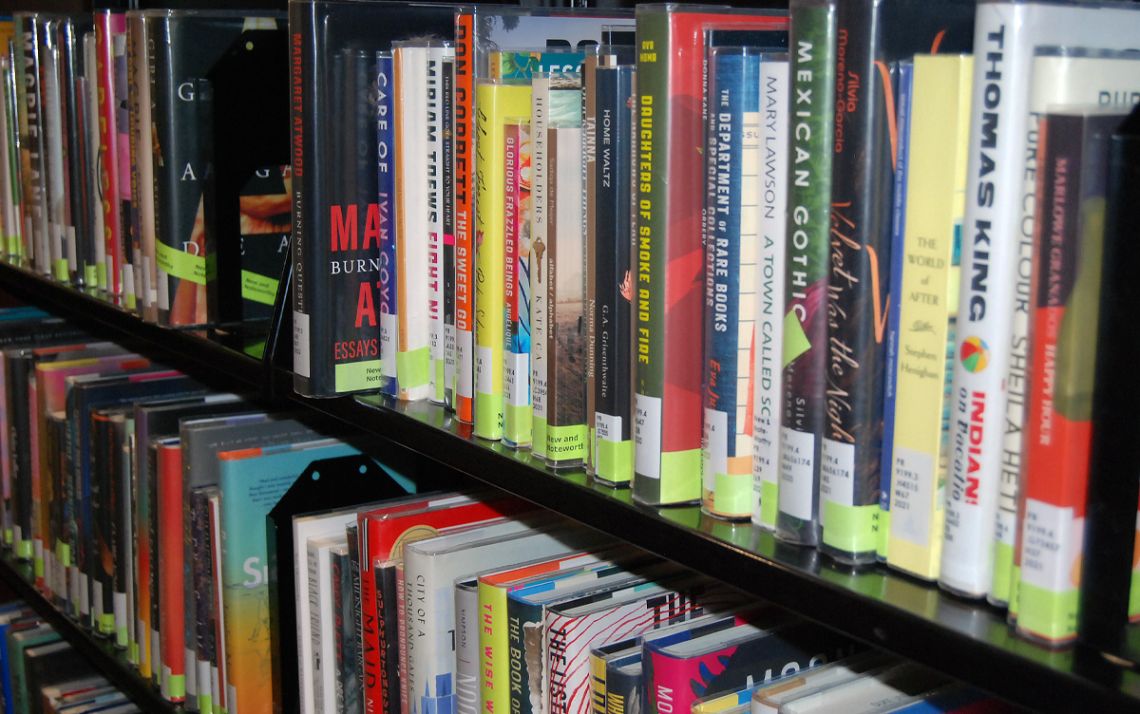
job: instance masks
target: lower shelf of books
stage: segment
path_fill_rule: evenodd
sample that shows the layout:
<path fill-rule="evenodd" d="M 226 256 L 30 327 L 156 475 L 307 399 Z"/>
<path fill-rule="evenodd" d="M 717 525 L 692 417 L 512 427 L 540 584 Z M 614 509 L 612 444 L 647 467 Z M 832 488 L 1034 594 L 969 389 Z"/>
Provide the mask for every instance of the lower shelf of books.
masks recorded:
<path fill-rule="evenodd" d="M 0 578 L 18 597 L 14 608 L 0 606 L 0 646 L 5 652 L 5 692 L 25 690 L 16 697 L 23 700 L 34 685 L 10 682 L 16 650 L 10 645 L 12 634 L 22 631 L 26 633 L 21 637 L 29 648 L 42 643 L 56 661 L 49 665 L 55 676 L 50 684 L 43 685 L 44 697 L 52 687 L 60 697 L 70 696 L 73 706 L 81 706 L 79 702 L 129 711 L 124 698 L 137 706 L 134 710 L 157 714 L 181 711 L 180 707 L 165 700 L 156 688 L 142 678 L 133 664 L 128 661 L 126 650 L 116 648 L 109 638 L 97 638 L 47 600 L 33 583 L 32 563 L 7 556 L 0 558 Z M 18 711 L 19 702 L 5 702 L 5 712 Z M 70 652 L 60 653 L 58 642 L 67 642 Z M 66 685 L 72 685 L 73 693 L 68 693 Z"/>

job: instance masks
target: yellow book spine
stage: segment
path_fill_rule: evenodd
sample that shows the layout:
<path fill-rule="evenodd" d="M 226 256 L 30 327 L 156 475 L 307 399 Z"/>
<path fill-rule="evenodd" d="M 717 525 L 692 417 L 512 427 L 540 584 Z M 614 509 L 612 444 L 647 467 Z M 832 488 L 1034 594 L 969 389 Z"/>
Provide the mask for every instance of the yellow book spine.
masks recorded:
<path fill-rule="evenodd" d="M 504 413 L 503 371 L 504 331 L 504 297 L 503 293 L 505 248 L 504 239 L 504 129 L 507 118 L 530 115 L 531 86 L 522 84 L 504 84 L 482 81 L 476 89 L 476 218 L 475 403 L 474 434 L 479 437 L 496 441 L 502 438 Z"/>
<path fill-rule="evenodd" d="M 508 658 L 509 634 L 507 623 L 507 600 L 505 588 L 494 586 L 480 581 L 478 586 L 479 618 L 479 682 L 481 711 L 486 714 L 506 713 L 509 708 L 509 662 Z"/>
<path fill-rule="evenodd" d="M 952 364 L 953 328 L 958 302 L 958 266 L 955 260 L 964 215 L 972 62 L 969 56 L 943 55 L 918 55 L 914 61 L 906 187 L 902 280 L 897 293 L 900 303 L 898 360 L 896 371 L 895 433 L 892 458 L 889 565 L 930 581 L 938 578 L 942 544 L 944 487 L 948 456 L 945 418 L 949 388 L 948 359 Z"/>
<path fill-rule="evenodd" d="M 606 714 L 606 662 L 604 658 L 592 652 L 590 656 L 591 686 L 591 708 L 593 714 Z"/>

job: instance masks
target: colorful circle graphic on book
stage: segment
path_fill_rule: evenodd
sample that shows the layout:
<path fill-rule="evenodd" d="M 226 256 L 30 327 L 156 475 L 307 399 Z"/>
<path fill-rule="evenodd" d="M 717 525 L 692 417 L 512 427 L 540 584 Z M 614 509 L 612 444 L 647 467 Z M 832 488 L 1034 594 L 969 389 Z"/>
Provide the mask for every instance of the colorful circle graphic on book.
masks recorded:
<path fill-rule="evenodd" d="M 988 364 L 989 353 L 987 344 L 981 338 L 975 337 L 969 337 L 964 340 L 960 349 L 960 358 L 962 363 L 966 370 L 972 373 L 978 373 L 985 369 Z"/>

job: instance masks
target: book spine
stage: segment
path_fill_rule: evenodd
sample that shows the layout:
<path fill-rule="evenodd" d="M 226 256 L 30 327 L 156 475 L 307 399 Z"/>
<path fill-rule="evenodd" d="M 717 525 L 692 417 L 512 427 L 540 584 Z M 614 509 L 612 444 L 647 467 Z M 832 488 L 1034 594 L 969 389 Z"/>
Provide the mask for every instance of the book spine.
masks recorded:
<path fill-rule="evenodd" d="M 382 713 L 386 714 L 388 710 L 383 707 L 384 691 L 381 673 L 381 652 L 384 641 L 381 630 L 383 623 L 378 617 L 377 604 L 377 574 L 374 570 L 373 550 L 367 518 L 362 514 L 357 518 L 357 527 L 360 549 L 360 596 L 359 623 L 361 642 L 362 668 L 362 704 L 365 712 Z"/>
<path fill-rule="evenodd" d="M 310 540 L 307 544 L 307 571 L 304 576 L 306 584 L 305 591 L 309 606 L 309 634 L 311 641 L 311 683 L 313 694 L 314 712 L 322 712 L 326 710 L 324 698 L 332 692 L 325 693 L 324 684 L 325 674 L 332 663 L 324 661 L 324 651 L 322 647 L 323 634 L 322 601 L 323 580 L 320 566 L 321 550 L 314 541 Z"/>
<path fill-rule="evenodd" d="M 345 665 L 349 655 L 347 650 L 349 639 L 344 631 L 346 623 L 345 610 L 351 606 L 351 595 L 344 586 L 345 555 L 334 552 L 330 556 L 329 588 L 333 610 L 333 630 L 332 634 L 334 658 L 332 664 L 335 680 L 335 696 L 333 700 L 332 711 L 345 711 L 345 687 L 344 678 L 352 675 Z M 344 604 L 347 594 L 349 604 Z M 351 616 L 351 609 L 347 612 Z"/>
<path fill-rule="evenodd" d="M 510 711 L 520 714 L 533 714 L 543 711 L 545 690 L 544 609 L 542 605 L 519 600 L 507 596 L 507 621 L 513 626 L 508 631 L 509 640 L 508 655 L 509 672 L 517 674 L 518 686 L 510 686 L 508 696 Z M 483 714 L 494 714 L 486 695 L 489 682 L 483 682 Z"/>
<path fill-rule="evenodd" d="M 636 703 L 641 701 L 642 676 L 642 669 L 637 667 L 636 674 L 629 672 L 624 672 L 608 666 L 607 669 L 606 714 L 624 714 L 638 710 L 635 707 Z"/>
<path fill-rule="evenodd" d="M 455 269 L 454 273 L 456 353 L 455 412 L 460 422 L 474 423 L 474 390 L 475 256 L 476 202 L 475 163 L 476 138 L 475 31 L 475 10 L 458 10 L 455 15 L 454 124 L 454 215 Z"/>
<path fill-rule="evenodd" d="M 479 667 L 480 650 L 479 643 L 479 599 L 477 586 L 461 587 L 457 585 L 455 589 L 456 636 L 455 657 L 456 661 L 455 710 L 456 714 L 475 714 L 480 711 L 480 681 L 481 671 Z"/>
<path fill-rule="evenodd" d="M 221 25 L 200 25 L 189 18 L 169 18 L 164 23 L 154 68 L 156 93 L 154 118 L 157 141 L 155 160 L 155 203 L 157 230 L 154 251 L 156 301 L 158 321 L 175 327 L 206 323 L 206 270 L 202 181 L 205 177 L 205 168 L 202 164 L 204 127 L 197 108 L 201 100 L 194 89 L 185 87 L 185 77 L 194 76 L 198 59 L 191 48 L 197 42 L 206 44 L 201 52 L 207 52 L 215 36 L 233 31 Z M 195 38 L 196 31 L 212 36 L 205 40 Z"/>
<path fill-rule="evenodd" d="M 136 159 L 139 163 L 138 199 L 140 228 L 135 265 L 136 287 L 140 300 L 139 308 L 142 319 L 156 323 L 158 316 L 157 299 L 158 295 L 156 255 L 156 246 L 158 226 L 157 202 L 161 191 L 156 170 L 161 165 L 163 148 L 157 136 L 159 87 L 157 66 L 160 44 L 165 41 L 165 19 L 157 16 L 149 16 L 142 19 L 141 24 L 143 28 L 138 87 L 141 94 L 140 99 L 139 142 L 140 152 Z"/>
<path fill-rule="evenodd" d="M 481 238 L 476 258 L 477 276 L 475 287 L 475 336 L 476 344 L 475 435 L 483 439 L 500 440 L 502 436 L 504 402 L 503 397 L 503 240 L 504 162 L 503 157 L 505 121 L 511 117 L 524 116 L 531 104 L 531 87 L 526 85 L 499 85 L 481 82 L 477 89 L 478 113 L 476 155 L 476 183 L 477 187 L 476 232 Z"/>
<path fill-rule="evenodd" d="M 87 258 L 84 268 L 84 283 L 90 287 L 98 288 L 100 295 L 108 295 L 109 288 L 107 266 L 105 207 L 103 196 L 101 161 L 101 109 L 99 105 L 97 39 L 93 31 L 83 36 L 84 60 L 84 76 L 81 81 L 79 92 L 84 109 L 83 119 L 85 130 L 85 181 L 84 185 L 86 192 L 85 215 L 90 224 L 90 232 L 86 254 Z"/>
<path fill-rule="evenodd" d="M 58 21 L 49 20 L 42 23 L 40 30 L 40 73 L 43 116 L 45 173 L 46 181 L 45 203 L 48 222 L 48 248 L 51 276 L 61 283 L 73 283 L 65 246 L 69 211 L 66 207 L 68 202 L 66 191 L 67 177 L 64 165 L 64 147 L 65 143 L 62 100 L 60 94 L 60 55 L 57 30 Z"/>
<path fill-rule="evenodd" d="M 0 47 L 0 60 L 4 64 L 3 83 L 3 135 L 5 143 L 2 172 L 3 179 L 4 225 L 4 248 L 11 263 L 22 268 L 27 266 L 23 240 L 23 222 L 21 217 L 23 206 L 19 176 L 20 168 L 20 138 L 18 113 L 19 101 L 16 86 L 16 64 L 23 59 L 17 55 L 18 45 L 13 41 L 5 47 Z"/>
<path fill-rule="evenodd" d="M 759 231 L 760 105 L 760 56 L 754 52 L 714 47 L 709 62 L 707 126 L 705 148 L 706 166 L 705 239 L 704 392 L 702 509 L 712 515 L 735 520 L 746 519 L 751 516 L 753 397 L 754 375 L 752 371 L 756 321 L 755 302 Z"/>
<path fill-rule="evenodd" d="M 512 678 L 515 671 L 511 669 L 510 652 L 520 646 L 520 632 L 516 622 L 510 619 L 507 602 L 507 590 L 503 587 L 480 581 L 478 588 L 479 639 L 479 670 L 481 674 L 481 698 L 485 712 L 503 711 L 511 704 Z"/>
<path fill-rule="evenodd" d="M 1022 462 L 1024 470 L 1019 567 L 1017 632 L 1053 647 L 1076 639 L 1080 586 L 1080 564 L 1086 512 L 1092 423 L 1092 398 L 1097 346 L 1098 308 L 1104 242 L 1106 139 L 1120 118 L 1046 114 L 1039 124 L 1038 181 L 1029 321 L 1031 344 L 1027 410 Z"/>
<path fill-rule="evenodd" d="M 98 152 L 99 185 L 104 228 L 106 288 L 110 296 L 119 296 L 122 290 L 121 275 L 123 232 L 120 178 L 118 137 L 120 129 L 118 123 L 120 112 L 117 100 L 122 91 L 115 85 L 124 47 L 125 15 L 107 10 L 99 10 L 95 14 L 97 89 L 99 143 Z"/>
<path fill-rule="evenodd" d="M 844 564 L 863 564 L 876 561 L 880 470 L 885 326 L 889 307 L 890 220 L 884 206 L 890 206 L 896 134 L 887 127 L 895 122 L 893 81 L 888 64 L 882 62 L 880 5 L 871 0 L 854 0 L 840 5 L 837 20 L 831 209 L 827 319 L 826 423 L 821 447 L 819 508 L 822 531 L 821 551 Z"/>
<path fill-rule="evenodd" d="M 376 581 L 375 589 L 379 628 L 379 683 L 383 692 L 380 711 L 385 711 L 389 714 L 398 714 L 401 710 L 401 677 L 399 643 L 400 616 L 399 587 L 396 565 L 387 564 L 382 567 L 377 566 L 372 570 Z"/>
<path fill-rule="evenodd" d="M 428 54 L 426 91 L 427 97 L 427 186 L 429 238 L 428 282 L 429 286 L 430 369 L 429 376 L 431 402 L 445 404 L 445 363 L 443 253 L 443 221 L 442 210 L 444 198 L 443 169 L 445 158 L 442 146 L 444 140 L 442 116 L 444 112 L 442 91 L 443 64 L 455 57 L 452 47 L 432 46 Z"/>
<path fill-rule="evenodd" d="M 32 480 L 32 467 L 33 455 L 38 453 L 30 442 L 32 428 L 28 396 L 30 375 L 31 355 L 20 353 L 15 355 L 9 354 L 4 361 L 8 404 L 10 449 L 12 456 L 10 463 L 11 475 L 15 493 L 14 544 L 14 553 L 17 559 L 26 561 L 32 558 L 33 485 Z"/>
<path fill-rule="evenodd" d="M 192 607 L 186 618 L 192 622 L 192 641 L 187 642 L 194 655 L 193 661 L 187 663 L 187 668 L 194 667 L 198 710 L 204 714 L 211 714 L 213 705 L 213 692 L 210 665 L 210 638 L 213 625 L 210 614 L 213 599 L 212 584 L 208 488 L 197 488 L 192 491 L 189 507 L 193 558 L 191 579 L 194 593 Z"/>
<path fill-rule="evenodd" d="M 455 153 L 455 50 L 445 56 L 442 65 L 441 88 L 441 151 L 442 193 L 440 203 L 442 234 L 443 327 L 444 373 L 444 403 L 449 410 L 455 410 L 456 353 L 455 306 Z"/>
<path fill-rule="evenodd" d="M 345 660 L 343 680 L 345 705 L 346 710 L 354 712 L 363 710 L 363 644 L 360 623 L 362 608 L 362 593 L 360 567 L 360 546 L 357 523 L 346 526 L 347 550 L 346 576 L 349 580 L 348 585 L 350 589 L 349 611 L 343 613 L 347 635 L 350 639 L 349 649 L 351 656 Z"/>
<path fill-rule="evenodd" d="M 68 281 L 78 287 L 84 287 L 83 263 L 85 248 L 88 241 L 85 202 L 84 129 L 82 118 L 83 109 L 79 97 L 77 82 L 81 81 L 81 40 L 76 38 L 73 19 L 67 18 L 57 24 L 56 32 L 58 53 L 58 93 L 60 106 L 63 183 L 63 206 L 64 222 L 61 234 L 64 259 L 67 263 Z"/>
<path fill-rule="evenodd" d="M 579 468 L 587 461 L 587 433 L 584 398 L 585 364 L 582 355 L 586 348 L 583 315 L 584 301 L 582 267 L 584 260 L 583 220 L 581 200 L 582 186 L 580 90 L 559 90 L 559 94 L 572 100 L 574 118 L 562 116 L 557 106 L 552 102 L 548 140 L 548 172 L 549 182 L 547 212 L 548 226 L 546 247 L 548 328 L 547 357 L 548 368 L 547 397 L 546 463 L 551 468 Z"/>
<path fill-rule="evenodd" d="M 527 214 L 530 203 L 530 146 L 529 123 L 510 121 L 505 128 L 504 147 L 504 304 L 504 418 L 503 443 L 512 448 L 526 447 L 531 444 L 532 418 L 530 391 L 530 279 L 526 261 L 530 253 L 529 218 Z"/>
<path fill-rule="evenodd" d="M 591 714 L 607 714 L 607 694 L 606 659 L 596 651 L 590 651 L 590 671 L 591 703 L 590 710 Z"/>
<path fill-rule="evenodd" d="M 786 139 L 788 127 L 789 69 L 786 55 L 764 57 L 761 61 L 761 116 L 760 137 L 762 152 L 760 187 L 760 241 L 755 294 L 758 326 L 753 353 L 753 497 L 752 522 L 765 530 L 776 530 L 779 492 L 781 380 L 785 284 L 787 182 L 788 149 Z"/>
<path fill-rule="evenodd" d="M 125 630 L 121 644 L 118 638 L 115 615 L 116 589 L 115 575 L 119 569 L 116 537 L 116 520 L 120 513 L 119 495 L 122 489 L 117 461 L 118 444 L 116 440 L 115 423 L 109 415 L 93 415 L 89 435 L 98 447 L 92 446 L 90 463 L 91 483 L 90 496 L 94 539 L 84 549 L 87 553 L 88 563 L 87 567 L 94 591 L 99 593 L 99 608 L 94 616 L 97 633 L 114 638 L 116 647 L 125 648 Z"/>
<path fill-rule="evenodd" d="M 597 183 L 597 116 L 598 112 L 597 69 L 602 57 L 594 52 L 584 58 L 581 71 L 582 93 L 581 162 L 583 191 L 581 195 L 584 242 L 583 265 L 583 324 L 585 347 L 584 373 L 585 377 L 584 408 L 586 451 L 584 470 L 590 477 L 594 475 L 596 455 L 593 448 L 596 441 L 596 349 L 597 329 L 595 321 L 597 235 L 598 222 L 597 217 L 598 188 Z"/>
<path fill-rule="evenodd" d="M 398 336 L 396 351 L 398 399 L 413 401 L 431 397 L 430 309 L 430 241 L 428 175 L 429 138 L 424 130 L 428 112 L 425 87 L 428 83 L 429 47 L 404 45 L 393 50 L 394 82 L 393 98 L 395 147 L 399 159 L 395 164 L 396 241 Z"/>
<path fill-rule="evenodd" d="M 984 598 L 992 585 L 995 533 L 1006 406 L 1005 386 L 1010 352 L 1002 348 L 1012 329 L 1014 273 L 1013 241 L 992 238 L 1016 234 L 1016 201 L 1006 192 L 1018 183 L 1015 177 L 1023 162 L 1026 90 L 1016 86 L 1026 71 L 1023 43 L 1028 39 L 1018 18 L 1025 8 L 1017 4 L 989 3 L 978 6 L 973 45 L 978 56 L 992 57 L 993 62 L 978 62 L 974 68 L 966 210 L 964 218 L 955 365 L 950 414 L 953 455 L 946 485 L 945 528 L 939 582 L 947 590 L 967 597 Z"/>
<path fill-rule="evenodd" d="M 94 224 L 91 220 L 88 181 L 89 173 L 87 163 L 88 124 L 87 105 L 84 89 L 86 81 L 84 65 L 85 52 L 82 28 L 76 28 L 79 21 L 89 25 L 90 20 L 83 21 L 67 18 L 59 24 L 60 68 L 60 95 L 62 115 L 65 124 L 64 147 L 65 152 L 64 163 L 67 202 L 66 206 L 67 218 L 65 238 L 66 254 L 72 284 L 90 289 L 97 289 L 96 275 L 88 273 L 85 269 L 88 265 L 94 274 L 94 266 L 90 259 Z"/>
<path fill-rule="evenodd" d="M 826 416 L 824 381 L 827 357 L 827 273 L 829 266 L 831 168 L 833 149 L 833 116 L 837 3 L 832 0 L 802 0 L 791 3 L 790 69 L 792 102 L 791 106 L 788 184 L 788 215 L 792 220 L 787 229 L 786 244 L 783 392 L 780 439 L 780 483 L 778 493 L 777 535 L 787 542 L 816 546 L 820 535 L 819 489 L 822 439 Z"/>
<path fill-rule="evenodd" d="M 387 230 L 381 230 L 379 252 L 380 265 L 379 324 L 381 376 L 380 392 L 393 397 L 398 396 L 397 366 L 399 331 L 399 314 L 397 296 L 399 285 L 397 265 L 397 222 L 387 221 Z M 397 150 L 393 114 L 394 68 L 391 53 L 384 52 L 377 55 L 377 74 L 378 100 L 376 128 L 378 150 L 377 154 L 378 208 L 381 216 L 394 216 L 396 212 L 396 158 Z"/>
<path fill-rule="evenodd" d="M 594 438 L 590 440 L 594 477 L 604 483 L 615 485 L 629 484 L 633 470 L 633 449 L 630 407 L 632 350 L 631 345 L 631 304 L 633 286 L 631 269 L 631 152 L 628 147 L 633 139 L 630 104 L 634 69 L 630 67 L 602 67 L 595 71 L 597 96 L 595 180 L 595 250 L 592 255 L 594 292 L 587 298 L 593 300 L 594 350 Z"/>
<path fill-rule="evenodd" d="M 912 395 L 895 403 L 891 465 L 888 564 L 927 580 L 938 578 L 943 541 L 944 487 L 950 455 L 948 414 L 951 408 L 959 262 L 962 221 L 965 205 L 966 167 L 971 106 L 970 93 L 971 60 L 954 58 L 921 59 L 914 64 L 907 125 L 909 140 L 905 160 L 904 217 L 900 279 L 896 282 L 899 305 L 897 363 L 895 371 L 896 394 Z"/>
<path fill-rule="evenodd" d="M 697 154 L 681 156 L 680 145 L 701 145 L 703 127 L 700 114 L 680 106 L 700 98 L 703 68 L 700 53 L 686 56 L 686 64 L 696 63 L 698 68 L 684 66 L 676 52 L 691 47 L 674 46 L 674 14 L 665 7 L 638 14 L 638 127 L 637 303 L 635 331 L 637 361 L 634 373 L 635 429 L 635 474 L 632 493 L 636 501 L 651 505 L 680 503 L 700 500 L 700 458 L 701 426 L 700 381 L 702 373 L 701 350 L 691 348 L 693 330 L 701 335 L 702 311 L 700 271 L 693 271 L 687 283 L 671 285 L 668 267 L 682 256 L 700 255 L 700 180 L 704 173 Z"/>
<path fill-rule="evenodd" d="M 44 139 L 43 108 L 41 92 L 38 28 L 35 14 L 21 17 L 18 37 L 21 55 L 17 67 L 17 88 L 19 103 L 22 108 L 17 114 L 19 121 L 23 196 L 24 202 L 24 231 L 27 259 L 36 272 L 46 275 L 51 273 L 46 204 L 46 186 L 44 160 Z"/>
<path fill-rule="evenodd" d="M 548 304 L 549 294 L 547 195 L 549 190 L 548 171 L 549 110 L 550 80 L 544 74 L 532 79 L 531 120 L 530 124 L 532 155 L 531 166 L 530 249 L 529 266 L 531 305 L 531 338 L 530 379 L 532 407 L 532 455 L 543 460 L 546 456 L 548 416 L 548 342 L 550 329 Z"/>
<path fill-rule="evenodd" d="M 182 460 L 179 447 L 163 445 L 158 450 L 158 480 L 157 484 L 159 512 L 158 525 L 158 540 L 159 560 L 163 565 L 159 574 L 159 588 L 161 661 L 160 691 L 167 700 L 174 702 L 184 701 L 186 697 L 186 672 L 184 626 L 185 616 L 183 596 L 183 550 L 182 546 L 183 518 Z"/>
<path fill-rule="evenodd" d="M 876 545 L 876 560 L 886 563 L 889 557 L 890 523 L 890 511 L 894 438 L 897 403 L 897 376 L 901 304 L 904 297 L 902 286 L 905 255 L 906 203 L 911 117 L 913 70 L 913 60 L 908 60 L 900 63 L 897 70 L 898 82 L 897 118 L 898 144 L 891 208 L 891 223 L 892 227 L 889 282 L 893 295 L 887 310 L 887 321 L 884 340 L 883 421 L 880 466 L 880 484 L 878 530 L 879 539 Z"/>
<path fill-rule="evenodd" d="M 134 475 L 131 457 L 131 445 L 133 422 L 129 417 L 116 423 L 117 453 L 115 464 L 117 509 L 113 511 L 114 516 L 112 540 L 116 555 L 114 608 L 116 637 L 119 646 L 126 649 L 128 661 L 138 667 L 138 632 L 136 628 L 134 584 L 135 578 L 134 543 L 132 532 L 135 505 L 132 499 Z"/>
<path fill-rule="evenodd" d="M 120 240 L 118 260 L 119 302 L 129 310 L 134 310 L 133 274 L 130 231 L 133 212 L 131 174 L 132 170 L 131 137 L 131 104 L 129 93 L 131 86 L 129 81 L 130 65 L 127 21 L 124 15 L 122 21 L 112 37 L 114 88 L 114 104 L 116 115 L 113 151 L 117 152 L 118 194 L 112 199 L 117 203 L 113 209 L 118 211 Z"/>

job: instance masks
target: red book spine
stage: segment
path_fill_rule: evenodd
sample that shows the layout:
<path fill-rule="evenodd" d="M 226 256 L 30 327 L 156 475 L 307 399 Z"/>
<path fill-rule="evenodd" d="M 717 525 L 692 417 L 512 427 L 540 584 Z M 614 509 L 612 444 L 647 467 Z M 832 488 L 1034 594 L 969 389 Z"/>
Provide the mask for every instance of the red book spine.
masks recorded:
<path fill-rule="evenodd" d="M 123 227 L 119 202 L 120 188 L 116 92 L 114 87 L 115 77 L 114 41 L 116 36 L 125 36 L 126 26 L 124 14 L 98 10 L 95 15 L 96 37 L 97 91 L 99 118 L 99 175 L 100 195 L 105 227 L 104 239 L 108 274 L 107 279 L 108 290 L 113 296 L 121 293 L 121 266 Z"/>
<path fill-rule="evenodd" d="M 460 422 L 473 423 L 474 349 L 474 285 L 475 246 L 474 119 L 475 86 L 474 81 L 474 29 L 475 17 L 472 12 L 456 12 L 454 90 L 454 144 L 455 296 L 456 359 L 455 412 Z"/>
<path fill-rule="evenodd" d="M 185 665 L 183 571 L 183 503 L 181 446 L 177 444 L 163 444 L 158 449 L 159 560 L 160 648 L 162 669 L 160 684 L 163 696 L 174 703 L 185 700 Z"/>

